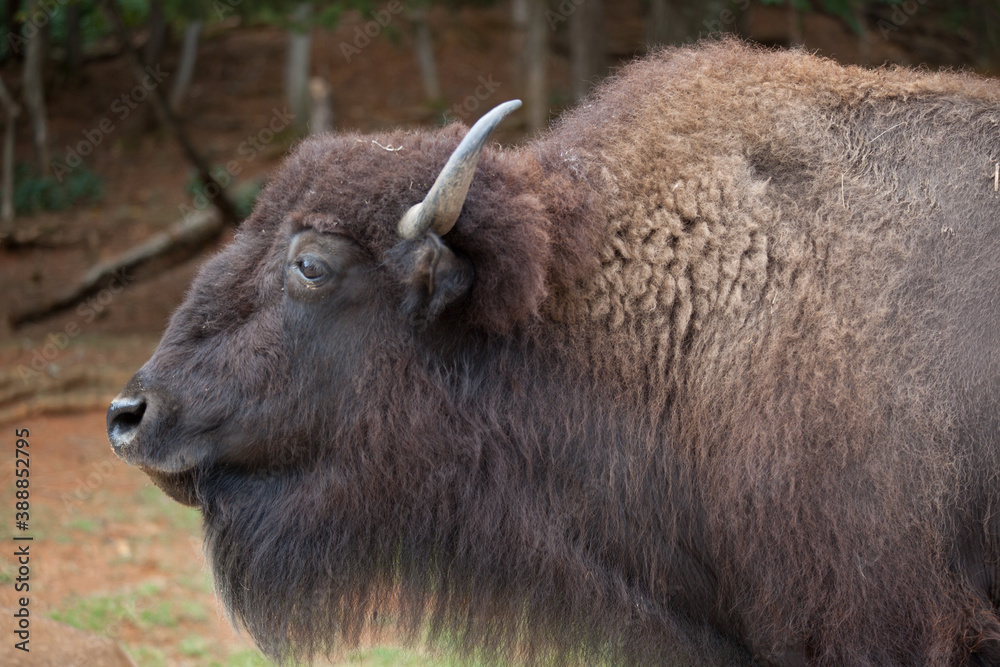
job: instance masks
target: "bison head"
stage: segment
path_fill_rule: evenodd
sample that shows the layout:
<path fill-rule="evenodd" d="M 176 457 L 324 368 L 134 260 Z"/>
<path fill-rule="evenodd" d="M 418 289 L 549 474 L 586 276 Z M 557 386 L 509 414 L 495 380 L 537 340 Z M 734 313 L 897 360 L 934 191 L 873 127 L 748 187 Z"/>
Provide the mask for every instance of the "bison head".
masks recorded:
<path fill-rule="evenodd" d="M 203 268 L 185 304 L 176 312 L 155 356 L 136 374 L 108 411 L 107 426 L 113 449 L 124 460 L 143 469 L 170 496 L 186 504 L 202 505 L 196 473 L 213 467 L 269 469 L 316 452 L 316 425 L 321 421 L 338 423 L 358 410 L 359 379 L 367 377 L 376 358 L 394 366 L 404 359 L 405 332 L 427 334 L 428 325 L 437 325 L 431 337 L 441 339 L 447 326 L 441 314 L 468 296 L 475 275 L 471 259 L 442 240 L 460 217 L 481 152 L 491 131 L 521 102 L 513 101 L 500 106 L 479 121 L 454 150 L 424 199 L 397 213 L 427 174 L 443 140 L 406 156 L 413 143 L 400 138 L 398 146 L 354 137 L 342 138 L 349 150 L 316 142 L 301 149 L 299 158 L 269 190 L 232 245 Z M 358 193 L 367 198 L 344 202 L 343 191 L 359 188 L 357 172 L 386 171 L 379 188 Z M 387 214 L 398 221 L 394 242 L 387 243 Z M 399 193 L 399 180 L 410 173 L 407 189 Z M 290 412 L 301 414 L 304 423 L 296 424 Z"/>
<path fill-rule="evenodd" d="M 584 522 L 587 469 L 595 464 L 582 450 L 566 446 L 600 420 L 573 389 L 575 383 L 530 336 L 553 281 L 549 214 L 542 203 L 538 164 L 527 151 L 482 150 L 490 131 L 520 103 L 514 100 L 491 111 L 458 143 L 458 125 L 435 132 L 317 138 L 302 144 L 271 183 L 231 244 L 204 266 L 154 354 L 113 402 L 106 422 L 115 453 L 142 470 L 173 499 L 202 509 L 217 587 L 232 616 L 271 656 L 311 655 L 338 638 L 350 641 L 387 619 L 412 631 L 450 627 L 469 645 L 503 646 L 549 624 L 525 625 L 525 618 L 577 619 L 564 640 L 575 649 L 588 634 L 587 613 L 607 610 L 593 603 L 595 596 L 625 600 L 628 584 L 602 575 L 580 544 L 604 528 Z M 566 409 L 548 415 L 544 396 L 563 397 Z M 636 612 L 634 599 L 617 611 L 614 624 Z"/>

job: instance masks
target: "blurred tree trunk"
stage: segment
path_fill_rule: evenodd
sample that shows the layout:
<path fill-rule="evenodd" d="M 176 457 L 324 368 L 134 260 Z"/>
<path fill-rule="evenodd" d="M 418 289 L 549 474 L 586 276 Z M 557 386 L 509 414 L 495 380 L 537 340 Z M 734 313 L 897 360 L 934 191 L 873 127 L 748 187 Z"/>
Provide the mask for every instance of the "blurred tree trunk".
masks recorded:
<path fill-rule="evenodd" d="M 528 130 L 537 131 L 546 127 L 549 113 L 547 84 L 548 44 L 548 35 L 550 28 L 545 14 L 547 7 L 547 0 L 523 0 L 526 5 L 523 9 L 525 20 L 525 42 L 523 50 L 523 57 L 524 104 L 528 121 Z"/>
<path fill-rule="evenodd" d="M 649 7 L 649 13 L 646 20 L 646 30 L 647 46 L 677 44 L 683 41 L 685 36 L 685 19 L 673 0 L 650 0 Z"/>
<path fill-rule="evenodd" d="M 569 28 L 573 100 L 577 101 L 586 96 L 595 82 L 604 76 L 606 69 L 606 51 L 604 31 L 603 0 L 587 0 L 576 7 L 569 17 Z"/>
<path fill-rule="evenodd" d="M 212 174 L 208 164 L 195 148 L 181 124 L 171 111 L 161 87 L 157 85 L 150 90 L 149 101 L 162 123 L 174 136 L 186 156 L 198 172 L 200 181 L 204 185 L 206 192 L 217 191 L 212 200 L 213 204 L 218 208 L 226 224 L 237 225 L 241 219 L 236 207 L 227 193 L 224 186 Z M 136 81 L 141 82 L 148 79 L 151 68 L 143 64 L 141 54 L 133 48 L 128 31 L 124 23 L 117 0 L 99 0 L 99 4 L 104 10 L 125 52 L 129 58 Z"/>
<path fill-rule="evenodd" d="M 665 45 L 678 46 L 709 34 L 716 34 L 735 30 L 745 14 L 745 10 L 731 4 L 726 0 L 708 0 L 698 3 L 684 3 L 677 0 L 650 0 L 648 14 L 646 18 L 646 37 L 648 46 Z"/>
<path fill-rule="evenodd" d="M 192 20 L 186 25 L 182 45 L 181 55 L 177 73 L 173 83 L 169 99 L 169 106 L 174 113 L 178 113 L 189 89 L 192 76 L 197 57 L 197 52 L 200 34 L 203 24 L 202 20 Z"/>
<path fill-rule="evenodd" d="M 649 5 L 649 12 L 646 18 L 645 32 L 647 48 L 667 43 L 667 31 L 670 25 L 667 18 L 667 0 L 650 0 Z"/>
<path fill-rule="evenodd" d="M 865 13 L 865 7 L 859 4 L 855 4 L 852 11 L 857 25 L 861 27 L 861 32 L 858 36 L 858 51 L 860 64 L 867 65 L 871 62 L 871 49 L 872 41 L 867 19 Z"/>
<path fill-rule="evenodd" d="M 309 134 L 314 135 L 333 131 L 332 91 L 329 84 L 322 76 L 311 77 L 309 86 L 310 102 L 309 123 L 308 121 Z"/>
<path fill-rule="evenodd" d="M 803 26 L 803 13 L 790 2 L 787 9 L 789 30 L 789 47 L 800 47 L 804 45 Z"/>
<path fill-rule="evenodd" d="M 7 0 L 5 6 L 5 30 L 7 35 L 20 37 L 22 24 L 18 19 L 18 11 L 20 8 L 21 2 L 14 0 Z M 19 58 L 20 52 L 15 48 L 8 51 L 8 57 L 15 59 Z"/>
<path fill-rule="evenodd" d="M 166 37 L 167 20 L 161 3 L 156 0 L 153 0 L 150 4 L 148 23 L 149 34 L 144 49 L 144 59 L 147 64 L 155 65 L 161 60 Z"/>
<path fill-rule="evenodd" d="M 66 8 L 66 72 L 70 78 L 77 78 L 81 70 L 83 55 L 81 25 L 81 6 L 77 3 L 71 3 Z"/>
<path fill-rule="evenodd" d="M 512 86 L 518 96 L 523 96 L 524 78 L 526 67 L 525 49 L 527 32 L 528 14 L 528 0 L 511 0 L 511 20 L 510 45 L 513 56 L 511 67 Z"/>
<path fill-rule="evenodd" d="M 0 101 L 6 113 L 5 130 L 2 158 L 2 183 L 3 193 L 0 205 L 0 242 L 5 242 L 13 238 L 15 212 L 13 192 L 14 184 L 14 145 L 16 140 L 15 125 L 16 119 L 20 112 L 20 108 L 10 95 L 1 77 L 0 79 Z"/>
<path fill-rule="evenodd" d="M 46 27 L 37 28 L 28 40 L 24 62 L 23 93 L 25 103 L 32 127 L 32 134 L 39 174 L 48 175 L 51 170 L 48 142 L 47 116 L 44 95 L 44 79 L 43 74 L 46 46 Z M 29 16 L 42 10 L 39 6 L 39 0 L 33 0 L 29 8 Z"/>
<path fill-rule="evenodd" d="M 163 54 L 166 36 L 167 20 L 161 3 L 157 0 L 153 0 L 150 5 L 147 23 L 148 29 L 148 37 L 143 49 L 143 59 L 146 64 L 155 66 L 160 63 Z M 144 105 L 140 111 L 143 126 L 148 130 L 154 129 L 157 124 L 157 115 L 150 105 Z"/>
<path fill-rule="evenodd" d="M 306 128 L 309 105 L 309 96 L 308 87 L 310 72 L 311 30 L 312 6 L 307 3 L 298 3 L 290 16 L 290 25 L 288 33 L 288 48 L 285 73 L 285 97 L 290 112 L 294 118 L 294 123 L 300 132 Z"/>
<path fill-rule="evenodd" d="M 435 60 L 432 35 L 426 17 L 426 9 L 421 7 L 409 11 L 408 15 L 412 23 L 414 32 L 416 57 L 427 101 L 433 103 L 439 101 L 442 97 Z"/>
<path fill-rule="evenodd" d="M 995 2 L 988 0 L 978 0 L 971 5 L 970 12 L 980 18 L 973 22 L 971 31 L 974 37 L 976 65 L 979 69 L 987 70 L 1000 68 L 1000 6 Z"/>

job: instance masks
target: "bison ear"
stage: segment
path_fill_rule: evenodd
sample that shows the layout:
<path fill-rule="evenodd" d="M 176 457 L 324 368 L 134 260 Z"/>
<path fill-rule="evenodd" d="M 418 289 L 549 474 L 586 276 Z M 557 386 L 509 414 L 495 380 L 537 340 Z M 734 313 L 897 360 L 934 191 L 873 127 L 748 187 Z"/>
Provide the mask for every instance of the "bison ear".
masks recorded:
<path fill-rule="evenodd" d="M 446 308 L 466 296 L 471 288 L 474 274 L 471 261 L 458 255 L 436 234 L 430 231 L 417 240 L 405 241 L 397 246 L 396 265 L 400 271 L 404 286 L 403 310 L 419 329 L 437 319 Z"/>

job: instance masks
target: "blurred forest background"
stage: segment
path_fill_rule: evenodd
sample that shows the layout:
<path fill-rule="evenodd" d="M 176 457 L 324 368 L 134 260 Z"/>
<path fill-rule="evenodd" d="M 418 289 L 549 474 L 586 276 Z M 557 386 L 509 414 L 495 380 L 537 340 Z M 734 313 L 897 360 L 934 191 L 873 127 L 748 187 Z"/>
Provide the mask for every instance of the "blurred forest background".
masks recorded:
<path fill-rule="evenodd" d="M 0 3 L 0 106 L 5 130 L 0 160 L 0 278 L 7 287 L 0 296 L 0 333 L 32 340 L 59 331 L 60 354 L 8 359 L 23 368 L 17 377 L 0 376 L 0 418 L 29 387 L 66 377 L 60 359 L 79 336 L 159 331 L 191 274 L 192 258 L 204 256 L 249 212 L 262 182 L 294 143 L 308 133 L 471 122 L 498 102 L 520 96 L 525 107 L 502 127 L 498 140 L 515 143 L 538 132 L 616 67 L 662 45 L 678 45 L 723 32 L 766 45 L 805 48 L 844 62 L 871 65 L 890 63 L 994 71 L 1000 57 L 1000 0 L 712 0 L 697 3 L 674 0 L 464 0 L 350 0 L 346 2 L 279 0 L 8 0 Z"/>
<path fill-rule="evenodd" d="M 875 66 L 887 63 L 969 69 L 990 77 L 1000 68 L 1000 0 L 621 0 L 351 0 L 346 2 L 277 0 L 7 0 L 0 3 L 0 142 L 0 443 L 10 424 L 32 429 L 43 475 L 36 480 L 39 541 L 45 573 L 35 587 L 39 614 L 115 640 L 141 665 L 266 664 L 220 620 L 200 551 L 197 513 L 169 502 L 141 475 L 113 459 L 103 433 L 103 410 L 127 379 L 148 357 L 202 259 L 230 238 L 272 170 L 295 143 L 310 133 L 472 123 L 490 107 L 517 96 L 526 103 L 495 135 L 504 144 L 529 140 L 622 64 L 663 45 L 678 45 L 726 32 L 772 47 L 800 47 L 846 63 Z M 362 664 L 432 664 L 427 654 L 374 649 L 345 655 L 344 660 Z M 0 556 L 0 606 L 9 605 L 13 560 Z M 13 478 L 7 465 L 0 472 L 0 496 L 13 498 Z"/>

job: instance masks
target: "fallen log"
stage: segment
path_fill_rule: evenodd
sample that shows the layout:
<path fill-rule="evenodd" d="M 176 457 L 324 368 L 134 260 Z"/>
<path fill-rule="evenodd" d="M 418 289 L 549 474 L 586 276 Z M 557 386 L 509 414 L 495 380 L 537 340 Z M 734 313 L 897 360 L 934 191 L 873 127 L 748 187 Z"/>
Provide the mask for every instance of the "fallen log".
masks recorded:
<path fill-rule="evenodd" d="M 165 230 L 154 235 L 143 243 L 91 268 L 73 288 L 51 301 L 11 314 L 8 319 L 12 330 L 30 323 L 36 322 L 74 307 L 90 296 L 115 283 L 122 285 L 132 280 L 131 272 L 156 260 L 169 258 L 168 266 L 173 266 L 197 254 L 203 246 L 220 236 L 226 225 L 216 208 L 207 209 L 188 214 Z"/>

